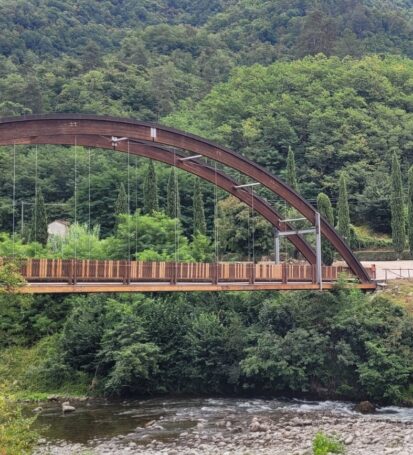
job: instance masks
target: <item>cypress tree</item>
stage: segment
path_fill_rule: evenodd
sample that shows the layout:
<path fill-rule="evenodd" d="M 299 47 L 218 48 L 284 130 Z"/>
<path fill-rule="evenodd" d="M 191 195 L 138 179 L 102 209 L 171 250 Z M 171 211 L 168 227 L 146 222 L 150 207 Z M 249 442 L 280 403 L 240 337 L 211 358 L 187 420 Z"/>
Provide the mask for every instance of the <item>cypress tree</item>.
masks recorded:
<path fill-rule="evenodd" d="M 171 218 L 180 218 L 181 211 L 180 202 L 179 184 L 178 179 L 177 173 L 175 168 L 171 168 L 168 180 L 167 189 L 167 201 L 166 214 Z"/>
<path fill-rule="evenodd" d="M 48 225 L 47 214 L 43 196 L 40 186 L 37 190 L 35 198 L 35 203 L 32 216 L 31 227 L 31 241 L 36 241 L 43 245 L 47 245 L 48 235 Z"/>
<path fill-rule="evenodd" d="M 319 193 L 317 199 L 317 205 L 319 213 L 332 225 L 334 225 L 334 219 L 333 208 L 330 199 L 327 195 L 323 193 Z M 322 257 L 324 265 L 331 265 L 334 260 L 334 250 L 332 246 L 328 240 L 323 238 L 322 241 Z"/>
<path fill-rule="evenodd" d="M 128 198 L 126 193 L 125 188 L 123 183 L 122 182 L 119 188 L 117 199 L 115 203 L 115 215 L 117 216 L 121 214 L 125 214 L 128 213 Z"/>
<path fill-rule="evenodd" d="M 159 210 L 158 192 L 158 188 L 157 179 L 155 168 L 152 160 L 150 160 L 148 166 L 143 186 L 144 208 L 145 213 L 150 214 L 154 212 Z"/>
<path fill-rule="evenodd" d="M 351 238 L 350 225 L 350 220 L 348 199 L 346 178 L 344 173 L 341 173 L 339 181 L 339 188 L 338 211 L 338 231 L 341 236 L 349 243 Z"/>
<path fill-rule="evenodd" d="M 413 254 L 413 166 L 411 166 L 408 172 L 408 235 L 409 249 L 412 254 Z"/>
<path fill-rule="evenodd" d="M 395 152 L 393 154 L 392 158 L 391 179 L 391 222 L 393 246 L 396 252 L 401 253 L 404 249 L 406 239 L 405 226 L 402 185 L 402 180 L 399 160 Z"/>
<path fill-rule="evenodd" d="M 296 191 L 298 191 L 298 185 L 296 173 L 296 169 L 295 158 L 294 153 L 291 147 L 289 146 L 288 150 L 287 159 L 287 182 L 291 188 L 292 188 Z"/>
<path fill-rule="evenodd" d="M 206 224 L 204 206 L 203 196 L 199 179 L 197 178 L 194 183 L 193 204 L 193 232 L 195 236 L 198 233 L 205 235 L 206 233 Z"/>

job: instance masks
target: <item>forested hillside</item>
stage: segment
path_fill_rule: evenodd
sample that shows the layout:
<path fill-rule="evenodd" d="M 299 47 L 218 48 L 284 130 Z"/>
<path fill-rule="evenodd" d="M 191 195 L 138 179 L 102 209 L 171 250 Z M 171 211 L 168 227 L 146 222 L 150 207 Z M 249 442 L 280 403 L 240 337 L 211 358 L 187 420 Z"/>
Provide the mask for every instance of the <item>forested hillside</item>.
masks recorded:
<path fill-rule="evenodd" d="M 0 94 L 0 114 L 11 115 L 29 112 L 62 111 L 96 112 L 135 116 L 144 119 L 157 119 L 174 110 L 182 99 L 198 100 L 207 93 L 212 85 L 227 78 L 233 67 L 257 63 L 269 64 L 277 60 L 289 60 L 319 53 L 343 57 L 351 55 L 356 57 L 371 53 L 388 53 L 412 56 L 412 27 L 411 2 L 352 0 L 341 1 L 285 0 L 258 2 L 250 0 L 198 2 L 176 1 L 143 2 L 125 1 L 4 1 L 0 2 L 0 23 L 2 31 L 0 39 Z"/>
<path fill-rule="evenodd" d="M 337 199 L 337 178 L 342 169 L 348 173 L 352 222 L 369 225 L 375 231 L 390 232 L 388 173 L 392 150 L 401 155 L 403 175 L 407 172 L 411 152 L 412 64 L 408 58 L 412 53 L 413 22 L 410 1 L 314 1 L 310 0 L 258 2 L 247 0 L 196 2 L 163 0 L 158 2 L 108 1 L 0 1 L 0 115 L 48 112 L 81 112 L 117 115 L 164 122 L 195 131 L 232 146 L 282 176 L 288 147 L 295 151 L 302 194 L 314 202 L 319 191 L 325 191 L 333 200 Z M 73 157 L 63 152 L 47 152 L 45 147 L 39 161 L 39 175 L 47 203 L 62 203 L 49 208 L 52 216 L 73 217 L 73 177 L 70 173 L 65 183 L 55 177 L 73 167 Z M 102 155 L 92 169 L 94 193 L 98 199 L 92 212 L 92 222 L 101 224 L 105 235 L 114 227 L 111 218 L 117 190 L 127 174 L 124 160 Z M 0 184 L 0 217 L 5 230 L 10 230 L 11 165 L 10 154 L 3 152 L 1 160 L 5 178 Z M 31 199 L 35 192 L 30 164 L 33 158 L 26 149 L 20 157 L 17 179 L 17 203 Z M 86 198 L 85 166 L 85 162 L 79 175 L 81 200 Z M 160 179 L 160 198 L 166 198 L 167 177 Z M 212 214 L 210 191 L 205 187 L 207 213 Z M 102 197 L 99 193 L 106 190 L 99 182 L 106 182 L 115 191 Z M 190 220 L 191 214 L 183 200 L 184 220 Z M 85 222 L 86 208 L 80 203 L 80 220 Z M 142 195 L 133 196 L 136 207 L 142 206 Z M 321 53 L 332 58 L 316 57 L 311 61 L 304 58 Z M 116 172 L 110 164 L 111 159 L 121 163 Z M 191 184 L 186 176 L 181 176 L 183 188 Z M 298 58 L 305 60 L 288 63 Z"/>

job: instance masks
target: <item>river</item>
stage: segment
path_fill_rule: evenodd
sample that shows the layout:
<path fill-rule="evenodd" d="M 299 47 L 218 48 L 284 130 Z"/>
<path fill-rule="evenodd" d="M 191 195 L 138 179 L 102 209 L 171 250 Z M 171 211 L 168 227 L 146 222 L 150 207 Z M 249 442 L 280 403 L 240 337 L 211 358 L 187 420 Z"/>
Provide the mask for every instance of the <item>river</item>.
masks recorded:
<path fill-rule="evenodd" d="M 97 401 L 76 403 L 76 412 L 63 415 L 59 403 L 45 403 L 36 424 L 43 436 L 36 451 L 37 455 L 100 454 L 104 455 L 139 454 L 167 454 L 171 455 L 186 454 L 232 454 L 311 455 L 311 441 L 319 430 L 344 441 L 347 455 L 379 455 L 384 454 L 413 455 L 413 409 L 393 407 L 382 408 L 375 414 L 366 416 L 355 412 L 353 404 L 330 401 L 314 401 L 220 398 L 188 399 L 157 398 L 145 400 L 111 401 Z"/>

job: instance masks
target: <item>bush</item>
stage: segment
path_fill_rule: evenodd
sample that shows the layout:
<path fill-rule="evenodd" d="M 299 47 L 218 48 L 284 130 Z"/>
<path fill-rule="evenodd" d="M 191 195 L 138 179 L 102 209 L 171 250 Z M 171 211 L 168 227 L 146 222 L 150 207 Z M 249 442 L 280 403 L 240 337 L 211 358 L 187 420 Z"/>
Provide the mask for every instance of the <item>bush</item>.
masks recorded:
<path fill-rule="evenodd" d="M 318 432 L 313 441 L 313 455 L 326 455 L 330 453 L 337 454 L 344 453 L 344 448 L 343 444 L 334 438 L 333 438 L 320 432 Z"/>
<path fill-rule="evenodd" d="M 23 417 L 22 408 L 4 394 L 4 390 L 0 386 L 0 453 L 3 455 L 21 455 L 30 454 L 32 449 L 38 438 L 38 434 L 31 427 L 36 417 L 30 418 Z"/>

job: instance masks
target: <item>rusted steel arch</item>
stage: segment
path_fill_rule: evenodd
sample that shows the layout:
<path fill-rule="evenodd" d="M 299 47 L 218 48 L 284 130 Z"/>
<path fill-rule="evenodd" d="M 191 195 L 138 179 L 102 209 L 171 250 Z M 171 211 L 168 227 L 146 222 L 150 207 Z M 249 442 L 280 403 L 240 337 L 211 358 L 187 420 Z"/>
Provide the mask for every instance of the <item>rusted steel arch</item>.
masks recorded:
<path fill-rule="evenodd" d="M 127 141 L 122 141 L 117 144 L 116 151 L 127 153 L 129 148 L 130 154 L 152 159 L 178 168 L 195 175 L 211 183 L 216 185 L 234 196 L 247 205 L 251 207 L 271 224 L 281 231 L 294 229 L 286 223 L 280 223 L 281 217 L 278 213 L 270 204 L 260 197 L 256 195 L 252 196 L 251 192 L 245 189 L 236 189 L 235 186 L 239 184 L 226 174 L 211 167 L 196 160 L 180 161 L 185 155 L 178 152 L 174 153 L 167 149 L 155 145 L 130 142 L 128 147 Z M 28 144 L 68 145 L 73 146 L 76 144 L 80 146 L 108 149 L 112 149 L 112 142 L 105 137 L 89 135 L 63 135 L 61 136 L 40 136 L 29 138 L 19 142 L 21 145 Z M 316 265 L 316 255 L 314 251 L 307 241 L 301 236 L 294 234 L 287 237 L 291 242 L 303 255 L 310 264 Z"/>
<path fill-rule="evenodd" d="M 62 135 L 75 135 L 89 134 L 107 136 L 127 137 L 132 140 L 153 142 L 186 150 L 215 160 L 246 175 L 265 186 L 283 199 L 311 222 L 315 224 L 315 210 L 309 203 L 290 187 L 268 171 L 240 154 L 200 137 L 171 128 L 159 125 L 127 119 L 78 114 L 53 114 L 40 116 L 24 116 L 0 120 L 0 144 L 10 144 L 10 140 L 17 143 L 24 138 L 39 136 Z M 345 261 L 356 276 L 363 282 L 371 281 L 367 272 L 352 252 L 346 243 L 326 220 L 321 219 L 321 231 L 324 237 L 329 240 Z"/>

